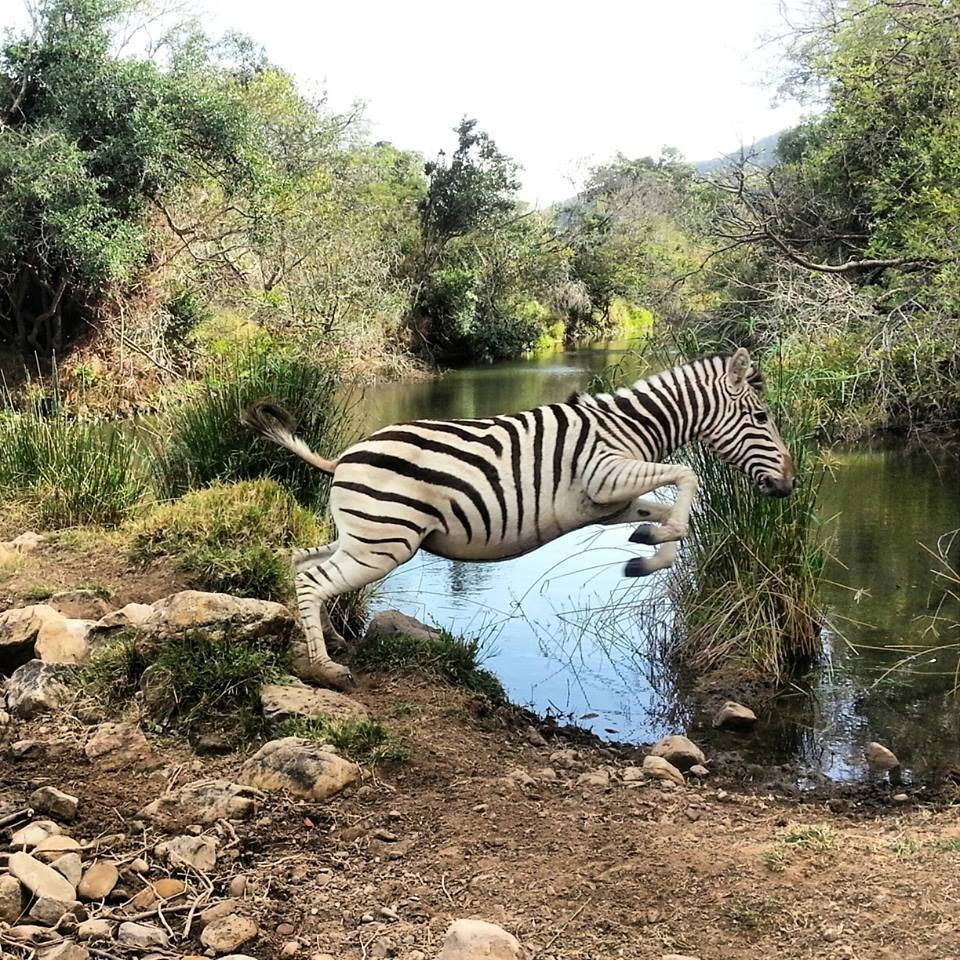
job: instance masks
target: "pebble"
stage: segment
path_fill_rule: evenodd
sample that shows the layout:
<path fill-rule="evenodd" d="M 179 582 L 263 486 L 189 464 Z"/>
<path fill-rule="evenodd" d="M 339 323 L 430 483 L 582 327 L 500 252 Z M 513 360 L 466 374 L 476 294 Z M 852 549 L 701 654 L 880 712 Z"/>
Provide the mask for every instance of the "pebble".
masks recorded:
<path fill-rule="evenodd" d="M 161 900 L 169 900 L 181 895 L 186 891 L 186 885 L 183 881 L 173 878 L 166 877 L 158 880 L 152 884 L 152 886 L 157 898 Z"/>
<path fill-rule="evenodd" d="M 699 779 L 707 778 L 710 772 L 706 767 L 700 764 L 696 764 L 690 767 L 689 772 L 690 774 Z"/>
<path fill-rule="evenodd" d="M 282 946 L 280 951 L 281 957 L 291 957 L 299 953 L 301 948 L 299 943 L 296 941 L 287 941 Z"/>
<path fill-rule="evenodd" d="M 90 954 L 87 949 L 70 940 L 65 940 L 62 942 L 54 945 L 44 950 L 41 955 L 42 960 L 89 960 Z"/>
<path fill-rule="evenodd" d="M 892 795 L 891 799 L 894 804 L 900 805 L 908 803 L 910 799 L 908 795 L 904 793 L 900 793 Z"/>
<path fill-rule="evenodd" d="M 76 899 L 64 900 L 57 898 L 37 897 L 29 911 L 29 917 L 51 926 L 57 926 L 65 914 L 73 913 L 75 917 L 82 907 Z M 83 918 L 87 917 L 84 912 Z"/>
<path fill-rule="evenodd" d="M 201 927 L 205 926 L 219 919 L 237 913 L 242 909 L 242 905 L 236 900 L 225 900 L 211 906 L 201 912 L 199 918 L 199 923 Z"/>
<path fill-rule="evenodd" d="M 0 922 L 14 923 L 19 919 L 22 909 L 22 889 L 20 883 L 15 877 L 8 875 L 0 875 Z"/>
<path fill-rule="evenodd" d="M 153 925 L 128 921 L 121 924 L 116 938 L 121 942 L 138 948 L 167 947 L 167 934 L 160 928 Z"/>
<path fill-rule="evenodd" d="M 79 799 L 52 786 L 45 786 L 37 789 L 31 794 L 29 799 L 30 805 L 40 812 L 48 813 L 67 821 L 73 820 L 77 814 Z"/>
<path fill-rule="evenodd" d="M 65 877 L 72 885 L 77 886 L 80 882 L 83 870 L 81 859 L 79 854 L 75 852 L 70 852 L 61 856 L 52 862 L 51 866 Z"/>
<path fill-rule="evenodd" d="M 131 861 L 128 869 L 133 872 L 138 873 L 145 873 L 149 871 L 149 864 L 145 859 L 138 857 Z"/>
<path fill-rule="evenodd" d="M 8 871 L 36 896 L 63 902 L 75 902 L 76 892 L 72 884 L 57 871 L 23 852 L 16 852 L 9 857 Z"/>
<path fill-rule="evenodd" d="M 250 918 L 236 914 L 229 914 L 210 923 L 201 932 L 200 939 L 203 946 L 212 949 L 218 954 L 228 954 L 256 937 L 259 931 L 256 922 Z"/>
<path fill-rule="evenodd" d="M 10 846 L 32 848 L 49 836 L 61 834 L 61 830 L 54 822 L 47 820 L 36 820 L 18 830 L 10 837 Z"/>
<path fill-rule="evenodd" d="M 83 920 L 79 925 L 77 931 L 78 938 L 81 940 L 112 940 L 116 925 L 109 920 L 98 918 Z"/>
<path fill-rule="evenodd" d="M 212 871 L 216 864 L 217 856 L 217 844 L 213 838 L 206 836 L 197 837 L 191 836 L 180 836 L 156 845 L 155 851 L 158 856 L 166 860 L 173 866 L 189 866 L 203 873 Z"/>
<path fill-rule="evenodd" d="M 115 864 L 106 860 L 97 860 L 85 871 L 78 887 L 78 892 L 81 898 L 87 900 L 101 900 L 108 896 L 114 889 L 119 880 L 119 873 Z"/>
<path fill-rule="evenodd" d="M 32 852 L 35 857 L 49 863 L 58 858 L 66 852 L 77 852 L 81 850 L 80 842 L 71 837 L 58 835 L 48 837 L 35 846 Z"/>
<path fill-rule="evenodd" d="M 228 893 L 231 898 L 241 898 L 245 895 L 247 884 L 247 880 L 246 876 L 241 874 L 233 877 L 229 884 Z"/>
<path fill-rule="evenodd" d="M 276 929 L 276 933 L 281 936 L 291 936 L 295 931 L 295 926 L 289 923 L 284 922 L 277 925 Z"/>

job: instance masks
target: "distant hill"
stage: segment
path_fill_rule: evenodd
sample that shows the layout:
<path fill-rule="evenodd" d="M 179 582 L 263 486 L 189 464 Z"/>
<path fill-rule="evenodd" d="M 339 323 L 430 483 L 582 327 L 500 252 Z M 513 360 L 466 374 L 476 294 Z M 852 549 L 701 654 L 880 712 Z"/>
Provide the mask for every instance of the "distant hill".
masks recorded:
<path fill-rule="evenodd" d="M 781 137 L 788 130 L 782 130 L 756 141 L 752 144 L 744 144 L 745 152 L 753 155 L 753 163 L 762 167 L 770 167 L 776 162 L 776 149 Z M 741 150 L 737 150 L 725 155 L 708 160 L 694 163 L 696 170 L 702 174 L 708 174 L 716 171 L 739 159 Z"/>

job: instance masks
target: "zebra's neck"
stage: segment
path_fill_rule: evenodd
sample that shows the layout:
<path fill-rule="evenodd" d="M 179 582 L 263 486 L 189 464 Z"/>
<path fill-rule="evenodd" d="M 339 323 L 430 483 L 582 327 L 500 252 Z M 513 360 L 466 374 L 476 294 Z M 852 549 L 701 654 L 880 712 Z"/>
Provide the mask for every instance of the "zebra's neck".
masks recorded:
<path fill-rule="evenodd" d="M 664 460 L 681 447 L 702 435 L 704 428 L 716 416 L 719 399 L 716 389 L 718 370 L 722 373 L 723 363 L 721 358 L 705 357 L 636 382 L 630 387 L 620 388 L 612 394 L 600 394 L 585 400 L 594 404 L 609 419 L 620 423 L 627 441 L 625 445 L 632 455 L 658 462 Z"/>

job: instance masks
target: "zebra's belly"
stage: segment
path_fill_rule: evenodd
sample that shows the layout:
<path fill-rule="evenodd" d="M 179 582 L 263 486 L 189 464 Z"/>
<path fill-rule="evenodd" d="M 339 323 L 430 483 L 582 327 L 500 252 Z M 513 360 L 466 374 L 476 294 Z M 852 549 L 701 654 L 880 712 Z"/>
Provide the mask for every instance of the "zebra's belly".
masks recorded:
<path fill-rule="evenodd" d="M 421 548 L 431 553 L 451 560 L 490 561 L 503 560 L 522 555 L 535 549 L 547 541 L 546 539 L 537 539 L 535 533 L 531 535 L 504 539 L 492 538 L 490 543 L 479 537 L 469 542 L 458 536 L 435 532 L 426 537 Z"/>

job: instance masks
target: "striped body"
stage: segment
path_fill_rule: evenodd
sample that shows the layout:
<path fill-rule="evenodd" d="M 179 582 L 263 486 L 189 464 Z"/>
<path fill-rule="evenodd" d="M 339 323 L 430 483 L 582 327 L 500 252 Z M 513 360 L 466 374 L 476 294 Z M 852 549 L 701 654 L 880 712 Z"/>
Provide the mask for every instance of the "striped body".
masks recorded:
<path fill-rule="evenodd" d="M 688 467 L 662 462 L 675 450 L 694 439 L 703 441 L 746 473 L 763 493 L 788 494 L 794 485 L 791 460 L 760 400 L 748 354 L 741 352 L 705 357 L 608 394 L 583 395 L 527 411 L 474 420 L 422 420 L 385 427 L 347 449 L 335 462 L 318 457 L 295 434 L 287 413 L 266 403 L 243 414 L 247 424 L 333 475 L 330 503 L 339 538 L 331 545 L 295 554 L 298 600 L 313 659 L 328 665 L 319 678 L 337 683 L 342 669 L 327 657 L 322 634 L 332 632 L 322 601 L 380 578 L 421 550 L 459 560 L 494 560 L 521 555 L 565 533 L 595 523 L 653 521 L 635 531 L 630 541 L 662 545 L 653 558 L 636 558 L 627 564 L 627 575 L 645 575 L 673 564 L 677 543 L 685 534 L 698 479 Z M 677 501 L 670 507 L 642 496 L 666 484 L 677 487 Z"/>

